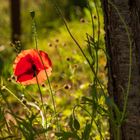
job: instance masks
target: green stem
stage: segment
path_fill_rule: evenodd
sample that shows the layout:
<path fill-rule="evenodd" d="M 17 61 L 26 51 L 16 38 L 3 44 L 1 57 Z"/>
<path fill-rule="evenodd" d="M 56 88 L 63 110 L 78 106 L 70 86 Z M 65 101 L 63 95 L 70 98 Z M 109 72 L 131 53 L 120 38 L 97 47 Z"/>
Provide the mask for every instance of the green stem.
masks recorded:
<path fill-rule="evenodd" d="M 41 102 L 44 109 L 44 107 L 43 104 L 44 106 L 42 94 L 38 80 L 38 78 L 36 73 L 35 71 L 35 75 L 38 87 L 41 100 Z M 45 109 L 44 110 L 45 112 Z"/>
<path fill-rule="evenodd" d="M 94 0 L 95 7 L 97 15 L 98 25 L 98 34 L 97 45 L 95 49 L 96 57 L 96 77 L 98 73 L 98 50 L 100 43 L 100 19 L 99 12 L 97 7 L 96 0 Z"/>
<path fill-rule="evenodd" d="M 2 89 L 3 91 L 5 89 L 7 91 L 20 102 L 30 113 L 29 107 L 28 109 L 27 107 L 15 94 L 5 86 L 3 86 Z"/>
<path fill-rule="evenodd" d="M 44 118 L 44 115 L 40 108 L 35 104 L 31 103 L 29 104 L 32 106 L 33 106 L 40 111 L 40 114 L 42 118 L 42 124 L 43 128 L 46 128 L 45 123 L 45 119 L 47 124 L 47 120 L 48 119 Z M 38 78 L 36 72 L 35 73 L 36 79 L 38 87 L 41 100 L 42 106 L 45 114 L 45 111 L 46 113 L 44 106 L 42 94 L 38 80 Z"/>
<path fill-rule="evenodd" d="M 73 116 L 76 116 L 74 114 L 76 113 L 74 113 L 77 107 L 81 107 L 84 111 L 86 111 L 88 115 L 92 118 L 92 115 L 89 111 L 79 104 L 78 104 L 74 106 L 73 109 Z"/>
<path fill-rule="evenodd" d="M 69 28 L 61 12 L 61 11 L 56 4 L 54 0 L 53 0 L 55 8 L 56 8 L 59 14 L 62 18 L 64 24 L 70 36 L 75 43 L 78 47 L 80 50 L 82 54 L 85 58 L 93 74 L 96 75 L 96 73 L 89 60 L 84 52 L 81 47 L 77 40 L 76 40 L 69 29 Z M 97 77 L 96 79 L 104 95 L 105 96 L 106 96 L 104 90 L 100 81 Z"/>
<path fill-rule="evenodd" d="M 57 123 L 57 127 L 59 131 L 59 126 L 57 114 L 55 102 L 53 93 L 51 85 L 47 72 L 45 68 L 44 63 L 38 49 L 37 35 L 36 27 L 35 20 L 33 17 L 33 26 L 34 32 L 35 42 L 36 48 L 38 52 L 40 58 L 44 68 L 48 83 L 49 87 L 49 89 L 51 96 L 53 106 L 54 110 L 54 115 L 56 119 Z"/>
<path fill-rule="evenodd" d="M 45 118 L 43 114 L 43 113 L 39 107 L 39 105 L 38 107 L 35 103 L 29 102 L 27 102 L 27 105 L 29 105 L 37 109 L 39 112 L 42 119 L 42 125 L 44 129 L 46 129 L 45 122 Z"/>
<path fill-rule="evenodd" d="M 92 25 L 92 33 L 93 41 L 94 41 L 95 34 L 94 27 L 95 29 L 94 22 L 92 14 L 92 10 L 89 3 L 89 0 L 87 1 L 88 3 L 88 7 L 90 14 Z"/>
<path fill-rule="evenodd" d="M 116 130 L 117 128 L 116 132 L 117 130 L 116 135 L 116 140 L 120 140 L 120 126 L 117 126 Z"/>

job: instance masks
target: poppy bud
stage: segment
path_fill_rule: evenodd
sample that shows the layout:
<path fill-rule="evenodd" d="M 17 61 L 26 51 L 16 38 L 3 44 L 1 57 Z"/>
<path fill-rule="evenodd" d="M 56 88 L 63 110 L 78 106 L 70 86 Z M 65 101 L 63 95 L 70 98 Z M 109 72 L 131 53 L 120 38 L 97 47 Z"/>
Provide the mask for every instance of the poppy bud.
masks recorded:
<path fill-rule="evenodd" d="M 35 11 L 31 11 L 30 14 L 32 19 L 34 19 L 35 15 Z"/>

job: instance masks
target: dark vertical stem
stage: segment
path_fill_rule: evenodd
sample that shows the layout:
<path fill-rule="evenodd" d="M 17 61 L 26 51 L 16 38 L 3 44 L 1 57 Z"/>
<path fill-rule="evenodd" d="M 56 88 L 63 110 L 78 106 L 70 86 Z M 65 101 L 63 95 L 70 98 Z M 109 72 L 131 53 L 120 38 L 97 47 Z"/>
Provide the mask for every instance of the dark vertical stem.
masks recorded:
<path fill-rule="evenodd" d="M 20 40 L 21 30 L 20 14 L 20 0 L 10 0 L 11 14 L 11 26 L 12 30 L 11 37 L 12 42 L 15 43 L 15 41 L 19 41 Z"/>

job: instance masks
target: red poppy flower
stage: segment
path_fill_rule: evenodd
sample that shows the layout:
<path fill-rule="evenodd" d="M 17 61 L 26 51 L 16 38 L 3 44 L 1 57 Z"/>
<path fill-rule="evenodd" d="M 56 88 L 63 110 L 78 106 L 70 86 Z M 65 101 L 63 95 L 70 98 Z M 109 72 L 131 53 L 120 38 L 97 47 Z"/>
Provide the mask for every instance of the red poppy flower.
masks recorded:
<path fill-rule="evenodd" d="M 38 51 L 35 49 L 28 49 L 30 50 L 25 50 L 20 53 L 16 58 L 13 65 L 14 73 L 14 74 L 17 78 L 17 82 L 18 82 L 24 85 L 36 84 L 37 83 L 36 78 L 37 75 L 38 82 L 41 83 L 47 79 L 47 77 L 45 71 L 45 69 L 47 73 L 49 77 L 50 76 L 52 69 L 52 65 L 51 61 L 46 53 L 40 50 Z M 39 55 L 40 53 L 40 57 Z M 42 61 L 41 60 L 42 57 Z M 41 62 L 43 61 L 43 63 Z M 44 63 L 44 65 L 42 64 Z"/>

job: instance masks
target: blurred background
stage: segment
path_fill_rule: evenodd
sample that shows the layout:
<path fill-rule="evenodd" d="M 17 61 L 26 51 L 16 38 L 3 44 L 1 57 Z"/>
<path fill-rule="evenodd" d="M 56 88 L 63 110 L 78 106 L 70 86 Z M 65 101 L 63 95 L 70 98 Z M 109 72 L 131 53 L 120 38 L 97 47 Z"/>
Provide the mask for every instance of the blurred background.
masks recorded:
<path fill-rule="evenodd" d="M 51 1 L 47 0 L 37 0 L 31 1 L 19 0 L 13 1 L 15 0 L 4 0 L 6 1 L 1 1 L 1 5 L 0 9 L 1 15 L 1 20 L 0 24 L 1 28 L 1 34 L 0 38 L 1 38 L 0 43 L 2 44 L 3 42 L 1 41 L 10 40 L 11 38 L 12 27 L 13 28 L 15 29 L 13 25 L 13 21 L 15 26 L 20 26 L 21 33 L 22 37 L 28 35 L 29 38 L 31 35 L 31 21 L 30 12 L 34 10 L 36 13 L 37 23 L 38 29 L 38 33 L 42 34 L 43 33 L 45 34 L 49 32 L 48 30 L 50 30 L 56 28 L 57 28 L 62 25 L 62 20 L 54 6 L 54 5 Z M 75 20 L 84 17 L 85 13 L 84 11 L 87 7 L 87 1 L 85 0 L 80 1 L 80 0 L 75 1 L 73 0 L 70 1 L 66 0 L 56 0 L 57 4 L 61 10 L 65 18 L 69 21 Z M 28 38 L 26 36 L 26 42 Z"/>
<path fill-rule="evenodd" d="M 38 48 L 47 52 L 49 56 L 52 61 L 53 67 L 53 71 L 50 80 L 53 89 L 55 93 L 55 100 L 58 112 L 59 112 L 61 124 L 64 130 L 69 130 L 68 121 L 68 117 L 72 114 L 72 110 L 74 105 L 80 102 L 83 97 L 89 97 L 92 91 L 92 85 L 93 75 L 85 59 L 79 49 L 75 44 L 71 38 L 63 22 L 61 15 L 57 11 L 52 1 L 50 0 L 0 0 L 0 74 L 6 86 L 8 86 L 20 99 L 24 96 L 25 99 L 32 102 L 31 94 L 37 102 L 39 97 L 37 85 L 32 85 L 25 87 L 23 87 L 15 82 L 12 78 L 13 74 L 13 70 L 12 66 L 17 53 L 15 48 L 19 48 L 19 51 L 25 49 L 35 48 L 34 36 L 32 27 L 33 23 L 30 13 L 31 11 L 35 11 L 35 17 L 37 34 L 38 44 Z M 98 6 L 100 18 L 100 29 L 97 29 L 98 25 L 97 13 L 94 1 L 89 0 L 89 4 L 92 10 L 92 15 L 90 14 L 88 4 L 86 0 L 56 0 L 57 4 L 61 11 L 68 24 L 69 29 L 75 38 L 79 43 L 87 56 L 91 59 L 88 53 L 87 34 L 92 35 L 93 28 L 91 21 L 91 16 L 94 22 L 95 37 L 94 37 L 96 41 L 98 37 L 98 32 L 100 32 L 100 47 L 104 49 L 104 39 L 103 20 L 101 7 L 100 2 L 96 0 Z M 98 54 L 100 58 L 99 61 L 99 71 L 98 75 L 102 83 L 106 85 L 107 82 L 105 66 L 106 64 L 106 59 L 102 51 Z M 102 134 L 107 137 L 108 135 L 108 123 L 106 117 L 102 118 L 103 116 L 98 115 L 94 117 L 97 120 L 98 124 L 102 126 Z M 22 105 L 18 105 L 18 107 L 14 108 L 17 104 L 16 99 L 12 97 L 12 96 L 5 92 L 6 98 L 11 104 L 17 114 L 25 115 L 22 109 Z M 51 109 L 52 107 L 51 97 L 49 95 L 49 90 L 46 82 L 41 88 L 43 95 L 44 101 Z M 82 128 L 84 128 L 85 120 L 89 121 L 89 116 L 81 109 L 77 109 L 77 116 L 80 122 Z M 96 124 L 94 124 L 93 129 L 92 136 L 95 138 L 100 139 L 100 135 L 97 129 Z M 101 96 L 102 92 L 99 87 L 98 96 L 100 103 L 104 105 L 104 98 Z M 1 107 L 4 108 L 4 102 L 1 98 Z M 48 114 L 48 121 L 52 122 Z M 86 107 L 90 110 L 92 107 Z"/>

